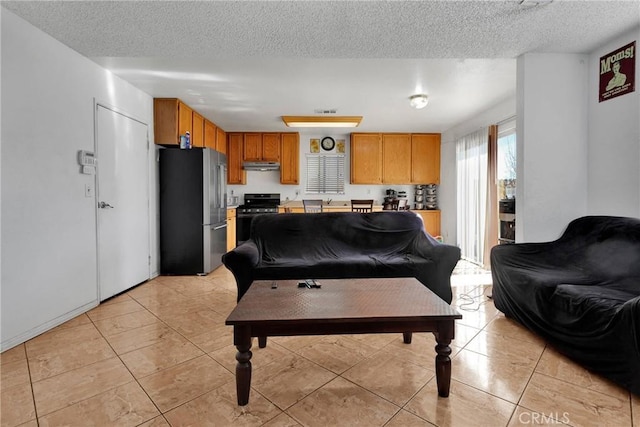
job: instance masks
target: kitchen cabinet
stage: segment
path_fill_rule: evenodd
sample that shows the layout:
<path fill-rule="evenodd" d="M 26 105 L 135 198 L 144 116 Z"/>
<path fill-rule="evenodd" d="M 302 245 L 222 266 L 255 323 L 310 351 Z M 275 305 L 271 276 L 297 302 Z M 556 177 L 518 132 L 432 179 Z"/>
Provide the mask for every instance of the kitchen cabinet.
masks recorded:
<path fill-rule="evenodd" d="M 204 119 L 198 112 L 192 111 L 192 126 L 191 137 L 192 147 L 200 148 L 204 148 Z"/>
<path fill-rule="evenodd" d="M 281 135 L 278 133 L 262 133 L 262 141 L 261 160 L 266 161 L 271 161 L 276 162 L 280 161 L 281 143 Z"/>
<path fill-rule="evenodd" d="M 383 155 L 382 159 L 383 175 L 382 182 L 386 184 L 406 184 L 411 182 L 412 139 L 410 134 L 397 134 L 382 134 L 382 141 Z"/>
<path fill-rule="evenodd" d="M 229 133 L 227 136 L 227 158 L 228 184 L 246 184 L 246 171 L 242 168 L 243 158 L 243 149 L 244 135 L 241 133 Z"/>
<path fill-rule="evenodd" d="M 261 160 L 262 154 L 262 133 L 243 133 L 243 161 L 257 161 Z"/>
<path fill-rule="evenodd" d="M 192 134 L 193 118 L 193 110 L 177 98 L 154 98 L 154 143 L 161 145 L 179 145 L 179 136 L 184 134 L 188 131 Z"/>
<path fill-rule="evenodd" d="M 180 135 L 184 135 L 188 131 L 190 134 L 192 146 L 199 148 L 211 148 L 221 152 L 226 153 L 226 137 L 220 137 L 226 133 L 210 121 L 206 119 L 199 113 L 177 98 L 154 98 L 154 143 L 161 145 L 179 145 L 180 139 Z M 219 146 L 218 140 L 222 141 L 222 145 Z"/>
<path fill-rule="evenodd" d="M 297 185 L 299 182 L 299 133 L 282 133 L 280 136 L 281 153 L 280 180 L 280 184 L 293 184 Z"/>
<path fill-rule="evenodd" d="M 217 127 L 216 130 L 216 150 L 222 153 L 226 154 L 227 152 L 227 136 L 225 131 L 219 127 Z"/>
<path fill-rule="evenodd" d="M 216 146 L 216 137 L 217 127 L 210 121 L 205 119 L 204 124 L 204 147 L 212 149 L 219 151 Z"/>
<path fill-rule="evenodd" d="M 380 133 L 352 133 L 350 142 L 351 150 L 351 184 L 382 184 L 382 138 Z"/>
<path fill-rule="evenodd" d="M 440 134 L 411 134 L 411 182 L 418 184 L 428 184 L 432 183 L 436 184 L 440 184 L 440 154 L 441 138 Z"/>
<path fill-rule="evenodd" d="M 227 251 L 230 251 L 236 247 L 236 208 L 228 208 L 226 217 L 227 223 Z"/>
<path fill-rule="evenodd" d="M 422 218 L 426 229 L 428 233 L 434 237 L 440 235 L 441 231 L 440 225 L 441 223 L 441 210 L 416 210 L 412 212 L 419 214 Z"/>
<path fill-rule="evenodd" d="M 278 162 L 280 159 L 280 133 L 244 133 L 244 161 L 269 161 Z"/>
<path fill-rule="evenodd" d="M 427 184 L 431 183 L 440 184 L 440 134 L 362 133 L 352 133 L 351 138 L 351 184 Z"/>

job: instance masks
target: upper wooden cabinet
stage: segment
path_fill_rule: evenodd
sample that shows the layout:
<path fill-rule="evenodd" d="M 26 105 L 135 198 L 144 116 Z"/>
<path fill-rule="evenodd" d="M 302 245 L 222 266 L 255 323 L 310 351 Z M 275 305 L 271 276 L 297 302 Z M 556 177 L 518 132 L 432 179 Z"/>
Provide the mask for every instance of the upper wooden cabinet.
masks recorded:
<path fill-rule="evenodd" d="M 176 98 L 154 98 L 154 140 L 156 144 L 167 145 L 179 145 L 179 136 L 184 134 L 188 131 L 192 134 L 193 118 L 193 112 L 191 108 Z"/>
<path fill-rule="evenodd" d="M 198 113 L 194 111 L 192 114 L 192 122 L 191 141 L 193 147 L 201 148 L 205 148 L 204 133 L 204 118 Z"/>
<path fill-rule="evenodd" d="M 271 161 L 276 162 L 280 160 L 280 133 L 244 133 L 244 161 Z"/>
<path fill-rule="evenodd" d="M 227 158 L 228 184 L 246 184 L 246 171 L 242 168 L 243 158 L 243 133 L 229 133 L 227 136 Z"/>
<path fill-rule="evenodd" d="M 281 138 L 279 133 L 262 133 L 262 143 L 261 160 L 266 161 L 272 161 L 276 162 L 280 161 L 281 143 Z"/>
<path fill-rule="evenodd" d="M 419 184 L 440 184 L 440 158 L 441 134 L 411 134 L 411 182 Z"/>
<path fill-rule="evenodd" d="M 351 184 L 382 184 L 382 138 L 380 133 L 352 133 L 350 142 L 351 150 Z"/>
<path fill-rule="evenodd" d="M 243 133 L 243 157 L 244 161 L 258 161 L 262 159 L 262 133 Z"/>
<path fill-rule="evenodd" d="M 405 184 L 411 182 L 411 167 L 412 143 L 410 134 L 382 134 L 383 161 L 383 183 L 396 184 Z"/>
<path fill-rule="evenodd" d="M 227 152 L 227 135 L 225 131 L 219 127 L 217 127 L 216 130 L 216 150 L 222 153 L 226 154 Z"/>
<path fill-rule="evenodd" d="M 154 143 L 161 145 L 179 145 L 180 139 L 180 135 L 184 135 L 187 131 L 190 133 L 192 146 L 200 148 L 209 148 L 226 153 L 226 138 L 221 138 L 223 146 L 219 148 L 217 140 L 224 131 L 208 120 L 177 98 L 154 98 Z"/>
<path fill-rule="evenodd" d="M 431 183 L 440 184 L 440 134 L 412 134 L 390 133 L 352 133 L 351 138 L 351 184 L 426 184 Z"/>
<path fill-rule="evenodd" d="M 217 128 L 213 123 L 208 120 L 204 120 L 204 146 L 211 149 L 217 150 L 216 142 L 216 138 Z"/>
<path fill-rule="evenodd" d="M 299 133 L 282 133 L 280 136 L 280 145 L 281 161 L 280 180 L 281 184 L 299 184 Z"/>
<path fill-rule="evenodd" d="M 280 162 L 280 184 L 299 184 L 299 136 L 298 132 L 279 133 L 245 132 L 247 133 L 234 132 L 226 134 L 227 146 L 228 180 L 228 184 L 246 184 L 246 172 L 242 166 L 243 161 L 269 161 Z M 218 140 L 225 137 L 219 135 Z"/>

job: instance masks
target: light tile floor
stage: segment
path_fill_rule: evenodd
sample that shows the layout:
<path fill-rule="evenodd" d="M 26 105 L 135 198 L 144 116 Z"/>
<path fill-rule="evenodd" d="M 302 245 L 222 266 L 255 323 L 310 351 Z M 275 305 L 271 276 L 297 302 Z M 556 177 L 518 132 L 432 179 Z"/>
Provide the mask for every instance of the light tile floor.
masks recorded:
<path fill-rule="evenodd" d="M 223 324 L 236 302 L 235 280 L 223 267 L 204 277 L 158 277 L 104 303 L 92 310 L 1 355 L 1 426 L 228 426 L 232 425 L 255 426 L 510 426 L 552 425 L 591 426 L 640 426 L 640 398 L 581 368 L 553 350 L 544 341 L 498 312 L 489 298 L 491 290 L 491 274 L 462 262 L 452 278 L 455 304 L 464 317 L 458 323 L 452 349 L 452 384 L 450 398 L 438 398 L 434 372 L 435 340 L 431 334 L 414 334 L 413 344 L 407 345 L 396 334 L 271 338 L 266 349 L 253 348 L 253 376 L 250 404 L 245 407 L 236 406 L 235 383 L 235 352 L 231 329 Z"/>

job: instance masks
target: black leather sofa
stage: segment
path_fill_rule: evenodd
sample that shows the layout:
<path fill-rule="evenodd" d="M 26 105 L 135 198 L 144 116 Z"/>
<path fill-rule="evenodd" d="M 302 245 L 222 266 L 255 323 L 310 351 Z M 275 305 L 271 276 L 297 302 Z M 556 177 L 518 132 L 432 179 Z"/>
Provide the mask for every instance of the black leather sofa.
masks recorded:
<path fill-rule="evenodd" d="M 493 278 L 493 296 L 496 307 L 506 315 L 515 319 L 544 338 L 560 351 L 590 370 L 606 377 L 640 396 L 640 219 L 604 216 L 587 216 L 572 221 L 558 240 L 544 243 L 529 243 L 495 246 L 491 253 L 491 266 Z"/>
<path fill-rule="evenodd" d="M 415 277 L 449 304 L 452 299 L 450 276 L 461 254 L 458 247 L 439 243 L 426 232 L 421 218 L 413 212 L 388 212 L 359 213 L 347 212 L 311 214 L 288 213 L 256 216 L 251 223 L 249 240 L 223 255 L 222 262 L 235 276 L 239 301 L 254 280 L 293 279 L 318 279 L 388 277 Z"/>

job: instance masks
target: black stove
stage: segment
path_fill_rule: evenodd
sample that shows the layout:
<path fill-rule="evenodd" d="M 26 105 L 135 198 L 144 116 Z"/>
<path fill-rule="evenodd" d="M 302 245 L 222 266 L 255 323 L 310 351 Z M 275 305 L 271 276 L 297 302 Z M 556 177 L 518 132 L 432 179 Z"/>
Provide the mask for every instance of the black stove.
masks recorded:
<path fill-rule="evenodd" d="M 278 207 L 281 203 L 280 194 L 274 193 L 248 193 L 244 195 L 244 204 L 240 205 L 236 210 L 236 245 L 239 245 L 250 238 L 251 221 L 255 216 L 263 214 L 278 214 Z"/>
<path fill-rule="evenodd" d="M 266 213 L 277 213 L 278 207 L 281 203 L 280 194 L 274 193 L 248 193 L 244 195 L 244 204 L 239 206 L 237 209 L 237 215 L 252 215 Z"/>

